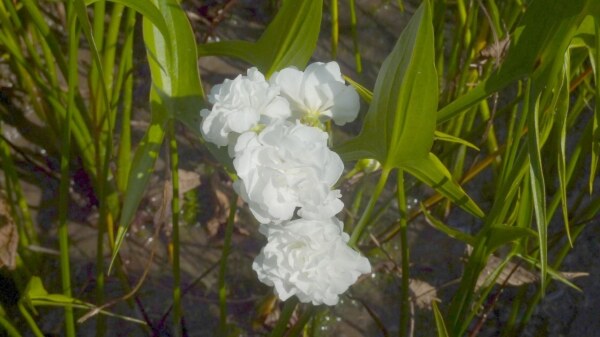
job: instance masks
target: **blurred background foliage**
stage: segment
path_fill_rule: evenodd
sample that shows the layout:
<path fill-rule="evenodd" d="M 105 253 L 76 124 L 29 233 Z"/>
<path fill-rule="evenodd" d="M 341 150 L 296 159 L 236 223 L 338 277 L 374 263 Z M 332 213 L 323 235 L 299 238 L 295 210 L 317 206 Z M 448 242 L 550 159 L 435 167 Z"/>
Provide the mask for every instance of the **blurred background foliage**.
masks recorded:
<path fill-rule="evenodd" d="M 367 335 L 438 336 L 594 335 L 599 323 L 591 316 L 600 306 L 600 296 L 592 286 L 600 278 L 597 258 L 600 197 L 597 175 L 600 155 L 600 107 L 596 104 L 600 57 L 600 3 L 593 0 L 466 0 L 394 1 L 372 0 L 234 1 L 161 0 L 67 1 L 0 0 L 0 159 L 2 167 L 0 209 L 0 325 L 8 336 L 50 335 L 309 336 Z M 334 309 L 278 302 L 271 289 L 259 284 L 249 266 L 263 242 L 251 217 L 231 189 L 231 164 L 226 153 L 203 142 L 199 133 L 199 110 L 205 106 L 205 89 L 254 65 L 268 75 L 286 66 L 304 67 L 310 60 L 326 61 L 335 59 L 363 98 L 361 118 L 344 128 L 329 127 L 335 147 L 347 161 L 347 173 L 339 184 L 346 199 L 343 219 L 354 246 L 370 259 L 375 271 L 361 279 Z"/>

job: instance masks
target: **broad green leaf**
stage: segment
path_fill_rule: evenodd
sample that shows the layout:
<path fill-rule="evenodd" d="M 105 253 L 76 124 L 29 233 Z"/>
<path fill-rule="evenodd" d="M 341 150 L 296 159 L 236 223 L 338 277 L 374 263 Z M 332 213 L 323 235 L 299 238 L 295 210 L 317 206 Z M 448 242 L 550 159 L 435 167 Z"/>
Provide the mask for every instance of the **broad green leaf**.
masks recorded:
<path fill-rule="evenodd" d="M 419 160 L 406 163 L 402 168 L 421 181 L 433 188 L 456 204 L 470 213 L 478 217 L 483 217 L 484 214 L 474 201 L 470 199 L 468 195 L 463 190 L 458 183 L 455 182 L 450 173 L 440 160 L 433 154 L 429 152 L 428 156 Z"/>
<path fill-rule="evenodd" d="M 337 150 L 346 160 L 373 158 L 381 162 L 383 167 L 400 167 L 406 162 L 427 157 L 433 143 L 438 94 L 434 52 L 434 40 L 430 4 L 426 1 L 417 10 L 400 36 L 393 50 L 383 63 L 376 81 L 373 98 L 361 132 L 359 136 L 340 146 Z"/>
<path fill-rule="evenodd" d="M 258 41 L 254 43 L 245 41 L 225 41 L 198 45 L 199 56 L 215 55 L 235 57 L 243 60 L 255 66 L 268 77 L 275 71 L 290 66 L 295 66 L 303 69 L 315 50 L 320 28 L 323 4 L 323 0 L 305 0 L 303 1 L 285 1 L 277 14 Z"/>
<path fill-rule="evenodd" d="M 150 96 L 152 119 L 151 124 L 138 148 L 135 153 L 128 179 L 128 183 L 111 261 L 110 270 L 144 193 L 164 139 L 167 122 L 171 119 L 178 118 L 195 131 L 198 127 L 197 120 L 189 116 L 197 115 L 202 103 L 204 94 L 200 82 L 194 36 L 188 19 L 184 11 L 176 0 L 153 0 L 155 5 L 166 25 L 167 34 L 163 34 L 150 18 L 144 18 L 144 40 L 146 44 L 152 80 L 152 86 Z"/>
<path fill-rule="evenodd" d="M 503 88 L 514 81 L 530 74 L 549 63 L 553 62 L 555 53 L 562 55 L 563 51 L 559 51 L 554 48 L 557 42 L 570 41 L 576 28 L 588 12 L 589 8 L 596 0 L 571 0 L 559 1 L 533 0 L 529 6 L 524 16 L 512 35 L 512 41 L 505 60 L 497 71 L 475 88 L 441 109 L 437 116 L 439 122 L 445 121 L 478 102 L 489 95 Z"/>
<path fill-rule="evenodd" d="M 438 337 L 447 337 L 449 336 L 444 319 L 437 305 L 437 301 L 432 301 L 432 306 L 434 314 L 437 329 L 438 335 Z"/>

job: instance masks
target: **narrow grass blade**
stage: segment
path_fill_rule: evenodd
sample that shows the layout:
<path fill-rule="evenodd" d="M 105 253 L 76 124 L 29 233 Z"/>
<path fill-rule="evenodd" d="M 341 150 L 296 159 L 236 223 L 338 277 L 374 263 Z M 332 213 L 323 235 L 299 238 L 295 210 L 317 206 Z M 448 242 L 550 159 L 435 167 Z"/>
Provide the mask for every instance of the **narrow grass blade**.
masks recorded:
<path fill-rule="evenodd" d="M 447 337 L 449 336 L 443 316 L 440 311 L 437 304 L 437 301 L 432 301 L 432 306 L 438 334 L 438 337 Z"/>
<path fill-rule="evenodd" d="M 164 108 L 159 102 L 154 102 L 153 107 L 153 119 L 144 137 L 138 146 L 131 165 L 131 170 L 129 174 L 127 192 L 125 195 L 121 213 L 120 224 L 115 237 L 115 241 L 110 265 L 108 271 L 110 274 L 115 259 L 124 240 L 130 223 L 134 216 L 153 171 L 154 165 L 158 156 L 164 139 L 167 120 Z"/>
<path fill-rule="evenodd" d="M 554 60 L 551 56 L 556 52 L 553 45 L 562 41 L 570 41 L 576 28 L 587 14 L 587 0 L 557 1 L 548 2 L 544 0 L 533 0 L 529 6 L 524 16 L 513 34 L 511 46 L 501 67 L 487 79 L 472 90 L 442 108 L 437 115 L 438 122 L 446 121 L 462 111 L 475 104 L 492 93 L 501 89 L 526 75 L 531 74 L 539 68 Z"/>
<path fill-rule="evenodd" d="M 563 69 L 563 82 L 560 90 L 557 105 L 556 127 L 555 128 L 558 132 L 557 140 L 558 144 L 557 159 L 557 172 L 559 184 L 559 192 L 562 210 L 563 221 L 568 240 L 571 245 L 573 244 L 570 232 L 569 215 L 568 211 L 567 188 L 568 183 L 567 179 L 566 158 L 567 120 L 567 115 L 569 107 L 570 97 L 568 82 L 570 78 L 570 52 L 566 51 Z"/>
<path fill-rule="evenodd" d="M 540 133 L 539 122 L 540 118 L 539 113 L 539 99 L 535 91 L 531 90 L 532 82 L 529 81 L 526 88 L 524 107 L 528 111 L 523 113 L 527 116 L 528 132 L 527 137 L 528 153 L 530 164 L 529 168 L 531 193 L 539 240 L 539 247 L 541 270 L 541 281 L 542 287 L 545 283 L 548 263 L 547 248 L 547 229 L 545 191 L 545 185 L 541 157 L 541 145 L 539 137 Z"/>
<path fill-rule="evenodd" d="M 439 131 L 435 130 L 437 131 L 434 132 L 435 140 L 439 140 L 447 142 L 455 143 L 467 146 L 468 147 L 477 151 L 481 151 L 478 147 L 471 143 L 461 138 Z"/>
<path fill-rule="evenodd" d="M 444 233 L 450 237 L 465 243 L 473 247 L 476 243 L 476 239 L 472 236 L 450 227 L 445 224 L 431 215 L 427 209 L 421 203 L 420 207 L 422 212 L 425 216 L 429 224 L 430 224 L 435 228 Z"/>

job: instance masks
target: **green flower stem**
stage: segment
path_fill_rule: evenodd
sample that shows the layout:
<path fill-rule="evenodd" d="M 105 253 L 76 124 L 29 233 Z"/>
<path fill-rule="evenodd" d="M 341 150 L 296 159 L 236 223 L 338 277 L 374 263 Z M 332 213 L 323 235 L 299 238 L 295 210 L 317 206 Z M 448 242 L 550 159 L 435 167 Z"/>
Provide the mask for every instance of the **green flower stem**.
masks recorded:
<path fill-rule="evenodd" d="M 180 258 L 179 222 L 180 206 L 179 196 L 178 155 L 177 142 L 175 137 L 174 120 L 170 120 L 168 127 L 170 137 L 169 141 L 172 191 L 172 198 L 171 202 L 172 214 L 172 256 L 174 284 L 173 289 L 173 313 L 175 336 L 182 336 L 182 326 L 181 287 Z"/>
<path fill-rule="evenodd" d="M 226 301 L 227 295 L 227 288 L 225 283 L 225 277 L 227 266 L 227 259 L 231 249 L 231 239 L 233 231 L 235 216 L 237 209 L 237 202 L 238 196 L 234 195 L 230 202 L 230 210 L 226 227 L 219 273 L 218 286 L 219 284 L 219 299 L 220 315 L 219 328 L 220 336 L 227 336 L 227 305 Z"/>
<path fill-rule="evenodd" d="M 355 248 L 357 247 L 357 244 L 371 217 L 373 210 L 380 195 L 384 188 L 391 169 L 383 167 L 381 175 L 369 202 L 360 219 L 353 231 L 351 237 L 349 241 L 349 245 Z"/>
<path fill-rule="evenodd" d="M 401 253 L 401 263 L 402 273 L 401 292 L 402 296 L 401 301 L 399 336 L 405 336 L 408 334 L 408 330 L 410 319 L 409 267 L 410 255 L 407 237 L 407 232 L 408 216 L 406 196 L 405 191 L 404 172 L 400 169 L 397 173 L 397 200 L 400 217 L 399 223 L 400 227 Z"/>
<path fill-rule="evenodd" d="M 18 307 L 22 315 L 23 316 L 30 327 L 35 337 L 44 337 L 44 335 L 33 318 L 32 317 L 22 303 L 18 303 Z"/>
<path fill-rule="evenodd" d="M 281 337 L 285 335 L 286 329 L 290 319 L 298 303 L 298 299 L 296 297 L 292 297 L 286 301 L 283 308 L 279 319 L 276 325 L 269 336 L 270 337 Z"/>

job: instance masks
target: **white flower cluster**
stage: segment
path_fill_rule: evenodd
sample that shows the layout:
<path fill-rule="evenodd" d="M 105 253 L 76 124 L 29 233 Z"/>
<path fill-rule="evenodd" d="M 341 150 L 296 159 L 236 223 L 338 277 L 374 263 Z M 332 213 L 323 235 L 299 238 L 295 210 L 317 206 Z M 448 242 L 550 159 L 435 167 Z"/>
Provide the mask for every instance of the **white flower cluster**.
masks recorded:
<path fill-rule="evenodd" d="M 209 96 L 212 109 L 203 109 L 201 131 L 206 140 L 220 146 L 228 146 L 238 178 L 233 187 L 248 204 L 253 214 L 261 224 L 260 231 L 269 240 L 252 265 L 260 281 L 275 288 L 276 293 L 283 301 L 295 294 L 304 303 L 336 305 L 339 295 L 347 290 L 361 274 L 371 272 L 370 262 L 347 245 L 349 238 L 343 231 L 343 223 L 334 216 L 343 209 L 340 191 L 332 189 L 343 172 L 344 165 L 339 156 L 328 148 L 328 134 L 315 126 L 331 119 L 335 124 L 342 125 L 355 119 L 359 109 L 359 98 L 353 87 L 346 86 L 337 62 L 321 63 L 310 64 L 304 72 L 294 68 L 286 68 L 272 75 L 268 82 L 256 68 L 249 69 L 246 76 L 241 75 L 213 88 Z"/>

